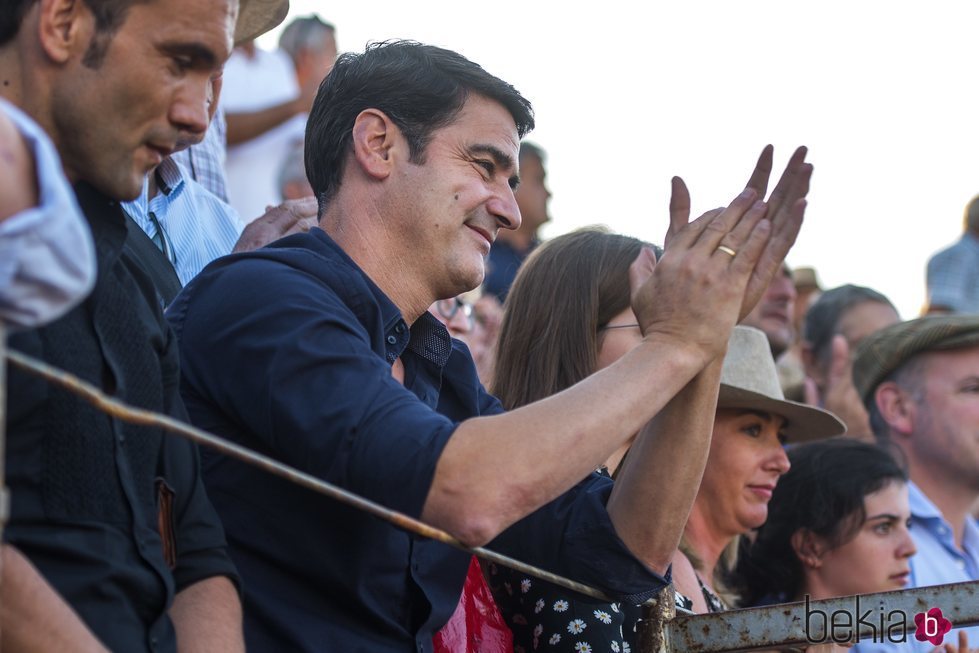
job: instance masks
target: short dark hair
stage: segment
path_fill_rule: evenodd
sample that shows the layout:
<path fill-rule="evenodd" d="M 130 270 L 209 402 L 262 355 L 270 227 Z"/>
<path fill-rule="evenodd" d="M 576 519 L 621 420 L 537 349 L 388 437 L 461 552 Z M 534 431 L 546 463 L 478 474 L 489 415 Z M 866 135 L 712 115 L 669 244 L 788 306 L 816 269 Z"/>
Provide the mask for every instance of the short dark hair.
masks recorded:
<path fill-rule="evenodd" d="M 871 288 L 848 284 L 825 291 L 807 311 L 804 324 L 804 337 L 811 347 L 814 358 L 825 363 L 829 360 L 833 338 L 838 332 L 840 323 L 845 313 L 854 307 L 865 302 L 877 302 L 888 306 L 895 310 L 893 305 L 887 297 Z"/>
<path fill-rule="evenodd" d="M 4 8 L 0 13 L 0 46 L 5 45 L 13 39 L 19 31 L 22 22 L 29 9 L 38 0 L 6 0 Z"/>
<path fill-rule="evenodd" d="M 95 34 L 82 60 L 85 65 L 91 68 L 99 68 L 109 44 L 116 31 L 123 24 L 127 11 L 135 4 L 148 2 L 152 0 L 84 0 L 85 4 L 93 14 L 95 21 Z M 7 0 L 4 9 L 0 14 L 0 46 L 5 45 L 16 37 L 24 18 L 29 10 L 37 0 Z"/>
<path fill-rule="evenodd" d="M 491 75 L 478 65 L 452 51 L 411 41 L 390 41 L 371 44 L 363 54 L 347 53 L 339 57 L 331 72 L 321 84 L 307 121 L 305 159 L 306 171 L 322 212 L 339 190 L 347 154 L 351 145 L 353 123 L 360 112 L 368 108 L 375 108 L 385 113 L 404 134 L 409 144 L 411 161 L 418 163 L 424 162 L 425 150 L 434 131 L 451 123 L 462 109 L 470 94 L 477 94 L 499 103 L 510 112 L 521 138 L 535 127 L 532 106 L 513 86 Z"/>
<path fill-rule="evenodd" d="M 827 540 L 832 548 L 841 546 L 855 537 L 866 518 L 864 498 L 893 482 L 907 482 L 907 472 L 884 447 L 848 438 L 834 438 L 793 447 L 788 452 L 791 468 L 778 482 L 768 507 L 768 518 L 758 531 L 753 544 L 745 539 L 734 578 L 744 606 L 795 600 L 804 590 L 802 564 L 791 543 L 792 534 L 802 530 Z"/>

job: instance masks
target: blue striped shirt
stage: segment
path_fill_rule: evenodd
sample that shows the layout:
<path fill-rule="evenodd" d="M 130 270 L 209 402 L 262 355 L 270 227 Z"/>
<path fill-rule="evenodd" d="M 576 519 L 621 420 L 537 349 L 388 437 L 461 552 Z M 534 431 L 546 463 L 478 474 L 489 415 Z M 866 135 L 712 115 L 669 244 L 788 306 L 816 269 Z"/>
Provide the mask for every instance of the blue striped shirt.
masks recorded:
<path fill-rule="evenodd" d="M 136 200 L 122 203 L 123 208 L 152 240 L 159 241 L 157 222 L 161 225 L 167 246 L 164 250 L 174 267 L 181 284 L 185 285 L 213 260 L 231 252 L 243 229 L 243 225 L 236 211 L 183 172 L 175 162 L 166 158 L 155 172 L 160 191 L 155 197 L 148 199 L 148 181 L 144 182 L 143 193 Z"/>

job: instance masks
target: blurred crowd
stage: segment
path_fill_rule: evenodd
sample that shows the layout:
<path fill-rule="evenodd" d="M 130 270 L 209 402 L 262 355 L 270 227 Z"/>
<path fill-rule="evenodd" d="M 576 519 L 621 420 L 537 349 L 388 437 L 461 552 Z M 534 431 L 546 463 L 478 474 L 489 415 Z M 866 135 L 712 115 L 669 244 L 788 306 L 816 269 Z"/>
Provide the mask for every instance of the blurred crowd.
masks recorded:
<path fill-rule="evenodd" d="M 550 219 L 546 150 L 525 138 L 535 126 L 531 100 L 460 53 L 410 41 L 385 42 L 338 56 L 338 28 L 316 15 L 289 20 L 271 52 L 254 41 L 286 18 L 288 0 L 15 0 L 0 17 L 0 310 L 10 348 L 55 365 L 131 405 L 179 419 L 448 532 L 464 544 L 489 548 L 602 591 L 600 601 L 410 532 L 240 461 L 168 434 L 156 423 L 126 423 L 12 365 L 8 368 L 5 465 L 10 507 L 2 548 L 0 642 L 5 651 L 433 651 L 622 653 L 637 649 L 643 604 L 669 586 L 678 611 L 703 613 L 979 580 L 979 197 L 967 205 L 961 239 L 933 256 L 923 274 L 928 300 L 921 317 L 904 321 L 884 294 L 855 284 L 824 289 L 817 270 L 784 263 L 804 220 L 812 166 L 802 146 L 773 177 L 773 147 L 764 146 L 743 187 L 733 170 L 730 204 L 692 219 L 687 186 L 673 178 L 668 232 L 655 244 L 593 226 L 542 241 L 540 230 Z M 809 648 L 967 653 L 979 643 L 979 626 L 919 638 L 909 632 L 813 637 Z"/>

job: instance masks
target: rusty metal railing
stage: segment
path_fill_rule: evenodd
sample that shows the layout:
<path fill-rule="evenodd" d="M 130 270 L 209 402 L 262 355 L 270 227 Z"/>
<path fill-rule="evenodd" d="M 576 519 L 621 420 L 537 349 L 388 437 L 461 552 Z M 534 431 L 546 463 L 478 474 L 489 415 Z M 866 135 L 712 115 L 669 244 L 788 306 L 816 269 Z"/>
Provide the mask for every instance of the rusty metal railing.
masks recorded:
<path fill-rule="evenodd" d="M 723 651 L 742 651 L 801 648 L 823 640 L 841 643 L 872 639 L 879 641 L 914 640 L 915 616 L 937 606 L 955 628 L 979 624 L 979 581 L 933 586 L 904 590 L 729 611 L 705 615 L 679 616 L 666 626 L 673 650 L 694 653 L 719 653 Z"/>
<path fill-rule="evenodd" d="M 703 615 L 675 609 L 671 587 L 644 606 L 638 650 L 644 653 L 713 653 L 764 650 L 799 650 L 821 639 L 824 620 L 828 636 L 837 635 L 841 642 L 874 637 L 906 637 L 915 628 L 914 615 L 938 606 L 955 627 L 979 625 L 979 581 L 808 602 L 783 604 Z M 164 415 L 129 406 L 68 373 L 5 347 L 3 328 L 0 323 L 0 358 L 76 393 L 115 418 L 145 425 L 154 425 L 289 480 L 311 490 L 366 511 L 405 530 L 427 537 L 590 597 L 612 602 L 602 591 L 482 548 L 470 548 L 444 531 L 360 497 L 275 460 Z M 0 365 L 0 533 L 7 518 L 7 497 L 4 482 L 5 365 Z M 832 615 L 850 615 L 849 627 L 844 617 L 832 622 Z M 870 620 L 858 618 L 869 610 Z"/>

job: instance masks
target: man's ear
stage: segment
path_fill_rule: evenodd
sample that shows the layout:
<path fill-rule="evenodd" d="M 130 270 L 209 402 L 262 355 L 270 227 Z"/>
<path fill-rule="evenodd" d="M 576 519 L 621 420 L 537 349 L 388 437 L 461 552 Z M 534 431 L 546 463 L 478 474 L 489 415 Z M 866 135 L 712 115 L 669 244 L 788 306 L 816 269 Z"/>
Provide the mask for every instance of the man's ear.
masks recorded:
<path fill-rule="evenodd" d="M 371 108 L 362 111 L 355 120 L 352 132 L 352 144 L 355 159 L 365 174 L 377 180 L 385 179 L 392 173 L 394 162 L 391 152 L 402 135 L 395 124 L 380 110 Z"/>
<path fill-rule="evenodd" d="M 820 537 L 816 535 L 807 529 L 800 528 L 791 535 L 790 543 L 796 555 L 802 563 L 804 567 L 811 569 L 818 569 L 822 564 L 821 558 L 826 549 L 825 544 Z"/>
<path fill-rule="evenodd" d="M 94 16 L 82 0 L 39 0 L 38 35 L 41 47 L 48 58 L 57 63 L 66 63 L 72 56 L 86 52 L 95 33 Z"/>
<path fill-rule="evenodd" d="M 888 381 L 879 385 L 874 393 L 874 400 L 881 415 L 889 426 L 892 433 L 903 435 L 908 435 L 913 431 L 914 415 L 914 400 L 910 393 L 892 381 Z"/>

